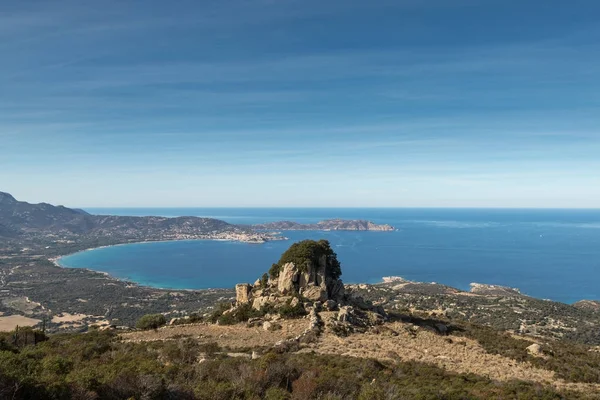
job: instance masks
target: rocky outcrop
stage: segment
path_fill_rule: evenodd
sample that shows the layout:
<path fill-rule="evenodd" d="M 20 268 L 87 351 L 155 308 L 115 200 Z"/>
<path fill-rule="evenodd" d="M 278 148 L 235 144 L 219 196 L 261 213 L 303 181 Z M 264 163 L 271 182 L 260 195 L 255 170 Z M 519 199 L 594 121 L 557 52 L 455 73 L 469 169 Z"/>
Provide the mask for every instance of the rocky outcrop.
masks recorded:
<path fill-rule="evenodd" d="M 332 230 L 355 231 L 393 231 L 396 229 L 392 226 L 387 224 L 376 224 L 370 221 L 364 220 L 353 220 L 332 219 L 321 221 L 315 224 L 303 224 L 291 221 L 282 221 L 263 224 L 253 225 L 252 228 L 263 230 L 315 230 L 328 231 Z"/>
<path fill-rule="evenodd" d="M 236 285 L 236 303 L 241 304 L 252 303 L 254 309 L 259 309 L 268 304 L 282 303 L 295 296 L 314 302 L 318 301 L 323 303 L 329 301 L 337 303 L 344 299 L 345 291 L 342 281 L 332 277 L 328 270 L 328 261 L 326 256 L 320 256 L 317 263 L 307 261 L 300 268 L 293 262 L 283 264 L 280 269 L 278 278 L 270 279 L 263 287 L 263 283 L 258 281 L 253 285 L 245 283 Z"/>
<path fill-rule="evenodd" d="M 236 285 L 236 298 L 237 308 L 250 304 L 254 310 L 265 312 L 262 317 L 248 320 L 248 326 L 262 325 L 265 330 L 276 329 L 275 318 L 283 318 L 287 315 L 297 317 L 303 315 L 309 320 L 309 326 L 301 336 L 280 343 L 284 347 L 297 345 L 315 339 L 324 328 L 341 335 L 366 330 L 383 322 L 387 316 L 381 306 L 376 306 L 351 291 L 347 293 L 341 278 L 341 269 L 335 254 L 326 241 L 305 241 L 292 245 L 282 257 L 279 263 L 272 266 L 269 279 L 263 278 L 251 285 L 246 283 Z"/>
<path fill-rule="evenodd" d="M 236 288 L 236 300 L 237 304 L 246 304 L 250 302 L 250 294 L 252 287 L 250 284 L 237 284 L 235 290 Z"/>
<path fill-rule="evenodd" d="M 283 265 L 279 276 L 277 282 L 277 288 L 280 293 L 284 294 L 288 294 L 298 292 L 298 281 L 299 277 L 298 274 L 298 270 L 294 264 L 295 263 L 288 263 Z"/>
<path fill-rule="evenodd" d="M 579 309 L 592 312 L 595 313 L 600 313 L 600 301 L 594 300 L 582 300 L 573 304 L 573 306 Z"/>

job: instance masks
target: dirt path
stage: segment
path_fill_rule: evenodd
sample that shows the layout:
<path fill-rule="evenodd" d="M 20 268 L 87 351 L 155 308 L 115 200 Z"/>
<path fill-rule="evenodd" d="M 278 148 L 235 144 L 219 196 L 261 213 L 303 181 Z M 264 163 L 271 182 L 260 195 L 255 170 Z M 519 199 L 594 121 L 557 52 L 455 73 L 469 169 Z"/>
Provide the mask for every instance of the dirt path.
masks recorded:
<path fill-rule="evenodd" d="M 244 325 L 223 326 L 198 324 L 175 326 L 169 326 L 153 331 L 148 331 L 128 333 L 122 335 L 123 340 L 127 341 L 136 342 L 174 339 L 180 337 L 189 337 L 197 339 L 203 342 L 217 342 L 221 347 L 234 350 L 238 349 L 257 348 L 267 346 L 272 346 L 279 341 L 295 337 L 304 331 L 308 325 L 308 321 L 304 319 L 298 320 L 288 320 L 281 323 L 282 329 L 274 331 L 266 331 L 261 327 L 248 328 Z"/>

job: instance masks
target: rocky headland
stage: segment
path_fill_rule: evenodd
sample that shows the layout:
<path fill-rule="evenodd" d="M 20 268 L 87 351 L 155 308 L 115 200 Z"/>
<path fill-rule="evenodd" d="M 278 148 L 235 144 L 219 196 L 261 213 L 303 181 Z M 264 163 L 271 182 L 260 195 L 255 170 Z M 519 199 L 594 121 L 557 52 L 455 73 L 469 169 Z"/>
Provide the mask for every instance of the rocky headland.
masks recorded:
<path fill-rule="evenodd" d="M 252 225 L 252 228 L 260 230 L 303 230 L 326 231 L 334 230 L 345 231 L 393 231 L 396 229 L 392 226 L 387 224 L 376 224 L 367 220 L 354 220 L 331 219 L 321 221 L 315 224 L 303 224 L 292 221 L 283 221 L 261 224 Z"/>

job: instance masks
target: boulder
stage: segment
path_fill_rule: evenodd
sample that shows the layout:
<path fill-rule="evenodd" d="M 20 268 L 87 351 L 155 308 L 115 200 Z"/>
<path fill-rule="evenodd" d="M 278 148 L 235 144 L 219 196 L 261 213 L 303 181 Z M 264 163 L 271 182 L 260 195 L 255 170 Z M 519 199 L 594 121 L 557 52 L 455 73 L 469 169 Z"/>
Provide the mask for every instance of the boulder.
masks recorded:
<path fill-rule="evenodd" d="M 265 321 L 263 324 L 263 329 L 266 331 L 273 331 L 281 329 L 282 327 L 281 325 L 275 322 Z"/>
<path fill-rule="evenodd" d="M 261 296 L 263 297 L 258 297 L 254 298 L 252 306 L 253 309 L 258 310 L 262 309 L 265 305 L 269 303 L 269 297 L 265 296 Z"/>
<path fill-rule="evenodd" d="M 306 298 L 313 301 L 319 301 L 323 302 L 327 300 L 328 298 L 327 291 L 324 289 L 318 286 L 310 286 L 302 291 L 301 295 Z"/>
<path fill-rule="evenodd" d="M 535 343 L 527 347 L 526 349 L 530 355 L 538 357 L 543 355 L 543 353 L 541 347 L 539 344 Z"/>
<path fill-rule="evenodd" d="M 354 311 L 353 307 L 349 306 L 343 306 L 345 307 L 341 307 L 337 316 L 337 320 L 340 322 L 352 323 L 353 321 Z"/>
<path fill-rule="evenodd" d="M 241 283 L 243 284 L 237 284 L 235 290 L 236 288 L 236 300 L 237 304 L 246 304 L 250 302 L 250 294 L 252 287 L 250 284 L 246 283 Z"/>
<path fill-rule="evenodd" d="M 338 305 L 336 301 L 329 299 L 324 304 L 325 308 L 329 311 L 333 311 L 337 309 L 337 305 Z"/>
<path fill-rule="evenodd" d="M 448 328 L 445 324 L 441 323 L 436 323 L 435 326 L 436 329 L 440 334 L 445 335 L 448 333 Z"/>

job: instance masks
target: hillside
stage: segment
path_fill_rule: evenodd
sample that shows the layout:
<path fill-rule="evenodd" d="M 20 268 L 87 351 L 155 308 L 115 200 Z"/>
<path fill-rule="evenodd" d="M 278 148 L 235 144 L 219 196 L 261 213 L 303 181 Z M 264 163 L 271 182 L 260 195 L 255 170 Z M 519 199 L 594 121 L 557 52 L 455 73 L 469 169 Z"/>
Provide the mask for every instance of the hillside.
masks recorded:
<path fill-rule="evenodd" d="M 0 192 L 0 235 L 13 238 L 38 239 L 58 236 L 64 240 L 101 239 L 110 239 L 115 242 L 180 239 L 217 238 L 230 238 L 243 241 L 258 242 L 266 241 L 272 236 L 265 234 L 255 233 L 250 229 L 237 226 L 218 219 L 193 217 L 185 217 L 171 218 L 150 216 L 146 217 L 112 216 L 91 215 L 82 210 L 50 205 L 46 203 L 34 204 L 18 201 L 8 193 Z"/>
<path fill-rule="evenodd" d="M 460 295 L 459 291 L 439 285 L 394 280 L 383 285 L 343 285 L 341 265 L 326 241 L 301 241 L 289 248 L 267 274 L 253 284 L 237 284 L 235 301 L 226 297 L 203 313 L 193 313 L 168 320 L 183 309 L 179 294 L 171 291 L 165 303 L 169 311 L 139 318 L 136 329 L 108 325 L 86 327 L 88 332 L 50 335 L 27 328 L 0 335 L 0 398 L 25 399 L 286 399 L 356 399 L 361 400 L 414 399 L 596 399 L 600 389 L 600 353 L 596 347 L 524 333 L 511 332 L 485 327 L 444 311 L 411 310 L 397 307 L 401 289 L 422 294 L 413 298 L 433 299 L 435 294 Z M 491 303 L 502 304 L 503 299 L 527 299 L 515 291 L 495 292 L 491 295 L 481 294 L 483 287 L 478 285 L 477 292 L 463 297 L 488 298 Z M 71 320 L 78 315 L 64 313 L 52 320 Z M 141 309 L 148 311 L 148 303 Z"/>

